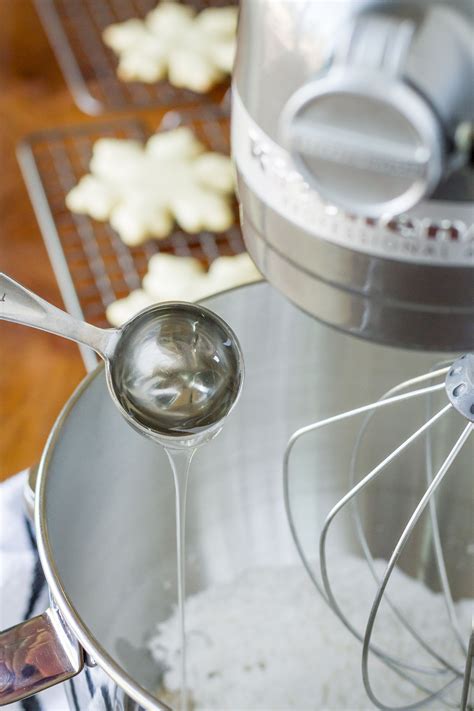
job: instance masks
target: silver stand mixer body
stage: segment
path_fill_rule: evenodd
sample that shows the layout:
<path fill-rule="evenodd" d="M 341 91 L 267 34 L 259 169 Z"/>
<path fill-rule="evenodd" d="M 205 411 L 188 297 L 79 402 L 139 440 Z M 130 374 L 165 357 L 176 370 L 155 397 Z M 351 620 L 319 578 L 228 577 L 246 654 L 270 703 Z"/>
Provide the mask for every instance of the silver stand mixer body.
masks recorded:
<path fill-rule="evenodd" d="M 117 698 L 130 698 L 148 708 L 166 708 L 152 696 L 159 684 L 159 672 L 146 653 L 146 642 L 158 622 L 167 619 L 175 605 L 175 535 L 173 483 L 165 453 L 132 430 L 117 412 L 108 396 L 103 369 L 99 368 L 82 386 L 65 409 L 52 434 L 40 468 L 36 520 L 41 558 L 50 589 L 69 628 L 98 666 L 86 673 L 116 683 Z M 197 453 L 190 483 L 187 526 L 187 557 L 188 595 L 220 582 L 229 582 L 247 567 L 298 563 L 283 509 L 281 470 L 285 443 L 295 428 L 313 420 L 372 399 L 401 379 L 427 371 L 440 356 L 378 346 L 328 328 L 302 312 L 265 283 L 228 292 L 206 301 L 207 305 L 228 322 L 240 340 L 246 365 L 246 380 L 241 400 L 220 436 Z M 347 427 L 336 449 L 333 441 L 309 438 L 295 454 L 296 475 L 292 495 L 296 519 L 309 557 L 313 554 L 317 533 L 326 512 L 347 490 L 347 474 L 354 438 L 361 423 Z M 360 505 L 366 534 L 375 556 L 388 556 L 404 519 L 408 516 L 425 486 L 423 450 L 414 457 L 414 468 L 407 472 L 402 461 L 389 484 L 374 487 Z M 455 465 L 456 486 L 446 487 L 440 495 L 439 520 L 455 599 L 469 595 L 471 557 L 465 545 L 471 530 L 472 494 L 469 463 L 474 455 L 470 445 Z M 370 436 L 369 461 L 381 456 L 396 438 L 415 428 L 425 416 L 424 408 L 414 407 L 392 414 Z M 401 564 L 404 570 L 438 591 L 438 580 L 434 557 L 425 554 L 430 522 L 423 523 Z M 360 555 L 350 522 L 340 530 L 335 544 L 340 553 Z M 83 673 L 70 682 L 82 710 L 91 696 Z M 447 422 L 443 433 L 449 438 L 458 425 L 456 418 Z M 435 466 L 445 452 L 436 439 L 433 454 Z M 309 670 L 322 660 L 302 660 Z"/>
<path fill-rule="evenodd" d="M 293 2 L 289 0 L 243 0 L 241 4 L 238 51 L 233 84 L 232 136 L 244 238 L 252 257 L 269 282 L 309 313 L 338 328 L 382 343 L 440 350 L 470 349 L 474 342 L 474 175 L 471 158 L 458 165 L 454 147 L 461 125 L 468 131 L 474 120 L 474 60 L 472 36 L 474 8 L 470 0 L 446 3 L 355 0 Z M 396 154 L 409 156 L 417 151 L 429 156 L 427 170 L 398 161 Z M 394 59 L 385 48 L 377 53 L 381 31 Z M 438 176 L 429 184 L 433 172 Z"/>

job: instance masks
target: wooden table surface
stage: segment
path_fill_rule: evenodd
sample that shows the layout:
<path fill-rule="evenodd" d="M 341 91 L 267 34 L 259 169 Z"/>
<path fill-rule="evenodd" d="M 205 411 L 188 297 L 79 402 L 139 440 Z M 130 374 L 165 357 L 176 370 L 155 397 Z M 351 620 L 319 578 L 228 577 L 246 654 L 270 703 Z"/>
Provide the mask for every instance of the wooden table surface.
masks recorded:
<path fill-rule="evenodd" d="M 97 120 L 81 113 L 74 104 L 30 0 L 0 0 L 0 269 L 58 306 L 64 307 L 19 168 L 15 153 L 17 143 L 25 135 L 37 129 Z M 58 337 L 17 325 L 0 322 L 0 481 L 38 461 L 50 430 L 64 403 L 86 373 L 76 345 Z M 141 112 L 157 126 L 162 111 Z"/>

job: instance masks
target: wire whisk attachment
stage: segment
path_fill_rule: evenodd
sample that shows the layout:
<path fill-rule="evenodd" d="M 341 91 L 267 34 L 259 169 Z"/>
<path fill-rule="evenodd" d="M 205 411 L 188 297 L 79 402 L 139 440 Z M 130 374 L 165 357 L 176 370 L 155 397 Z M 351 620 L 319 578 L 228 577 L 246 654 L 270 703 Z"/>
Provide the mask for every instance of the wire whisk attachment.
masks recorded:
<path fill-rule="evenodd" d="M 284 454 L 284 501 L 291 533 L 300 558 L 314 585 L 343 624 L 362 644 L 361 666 L 363 683 L 369 699 L 377 707 L 386 711 L 421 708 L 435 701 L 444 708 L 469 709 L 469 700 L 472 689 L 472 665 L 474 645 L 474 632 L 466 636 L 458 622 L 443 546 L 435 495 L 444 481 L 449 481 L 450 470 L 474 431 L 474 353 L 459 357 L 455 362 L 404 382 L 392 388 L 377 401 L 327 418 L 298 429 L 290 438 Z M 319 578 L 304 549 L 298 533 L 290 498 L 290 457 L 295 444 L 308 434 L 361 415 L 366 415 L 352 451 L 347 493 L 329 511 L 319 532 Z M 438 586 L 442 594 L 451 630 L 465 665 L 450 657 L 446 650 L 437 650 L 387 593 L 387 586 L 420 518 L 426 509 L 429 514 L 431 525 L 431 542 L 437 570 Z M 383 575 L 377 567 L 362 522 L 358 499 L 383 473 L 396 460 L 420 438 L 425 440 L 424 460 L 426 475 L 426 488 L 411 514 L 386 561 Z M 333 587 L 328 569 L 328 534 L 335 520 L 347 506 L 352 516 L 355 534 L 377 588 L 364 629 L 358 629 L 343 611 Z M 355 472 L 360 449 L 371 421 L 379 411 L 419 398 L 426 398 L 426 421 L 400 443 L 386 456 L 357 481 Z M 428 656 L 432 661 L 427 664 L 394 656 L 373 641 L 373 631 L 382 600 L 416 645 L 423 650 L 423 661 Z M 401 706 L 384 704 L 374 690 L 369 668 L 369 658 L 371 653 L 418 691 L 414 702 Z M 432 447 L 432 430 L 451 411 L 461 416 L 462 429 L 447 455 L 433 474 Z M 432 413 L 432 398 L 445 395 L 445 401 L 437 412 Z M 470 476 L 474 473 L 474 463 L 470 460 Z M 435 678 L 442 682 L 433 689 Z"/>

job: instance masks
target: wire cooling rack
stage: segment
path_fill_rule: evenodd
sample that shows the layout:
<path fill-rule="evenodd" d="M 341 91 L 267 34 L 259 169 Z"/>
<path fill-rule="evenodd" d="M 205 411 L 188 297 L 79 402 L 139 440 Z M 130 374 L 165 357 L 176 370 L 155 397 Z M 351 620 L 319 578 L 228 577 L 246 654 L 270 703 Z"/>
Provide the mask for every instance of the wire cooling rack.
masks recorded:
<path fill-rule="evenodd" d="M 144 139 L 152 132 L 144 123 L 133 119 L 119 119 L 106 123 L 49 130 L 30 135 L 19 145 L 18 156 L 22 171 L 66 307 L 70 313 L 98 326 L 108 326 L 104 310 L 110 303 L 125 296 L 134 289 L 139 288 L 151 256 L 160 251 L 186 256 L 194 256 L 208 264 L 220 255 L 231 255 L 241 253 L 244 248 L 235 205 L 235 224 L 225 232 L 217 234 L 207 232 L 188 234 L 176 227 L 166 240 L 151 240 L 139 247 L 130 248 L 124 244 L 108 223 L 97 222 L 86 216 L 70 213 L 65 204 L 65 197 L 68 192 L 88 170 L 94 142 L 101 137 Z M 166 130 L 182 125 L 189 125 L 200 140 L 212 150 L 229 153 L 229 119 L 215 108 L 201 109 L 166 113 L 158 130 Z M 87 364 L 91 364 L 91 353 L 82 351 Z"/>
<path fill-rule="evenodd" d="M 181 106 L 203 101 L 206 96 L 212 100 L 221 97 L 224 84 L 207 95 L 197 94 L 188 90 L 175 88 L 168 81 L 160 81 L 150 85 L 140 82 L 122 82 L 116 75 L 117 57 L 102 41 L 102 32 L 108 25 L 135 17 L 142 18 L 158 4 L 158 0 L 35 0 L 36 8 L 69 88 L 79 108 L 85 112 L 94 115 L 106 110 L 153 106 Z M 200 10 L 206 7 L 235 4 L 235 0 L 187 0 L 187 4 Z"/>

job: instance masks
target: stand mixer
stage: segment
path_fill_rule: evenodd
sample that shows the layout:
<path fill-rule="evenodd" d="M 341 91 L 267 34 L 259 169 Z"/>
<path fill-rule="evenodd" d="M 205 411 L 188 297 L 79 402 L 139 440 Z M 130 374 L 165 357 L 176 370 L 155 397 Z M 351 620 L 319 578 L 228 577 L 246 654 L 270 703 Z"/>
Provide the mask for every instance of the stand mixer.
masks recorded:
<path fill-rule="evenodd" d="M 472 161 L 473 9 L 470 1 L 276 0 L 241 0 L 239 43 L 233 94 L 233 149 L 238 177 L 243 231 L 248 250 L 269 282 L 217 295 L 206 304 L 233 329 L 243 349 L 247 386 L 221 435 L 202 449 L 193 464 L 195 485 L 186 511 L 189 548 L 186 577 L 190 597 L 235 582 L 239 575 L 275 566 L 282 589 L 301 571 L 303 580 L 284 597 L 288 619 L 272 614 L 266 663 L 279 656 L 278 675 L 266 676 L 255 628 L 245 646 L 242 674 L 233 661 L 212 666 L 204 669 L 209 685 L 224 676 L 230 682 L 215 704 L 200 708 L 244 708 L 243 703 L 229 701 L 227 690 L 241 691 L 250 676 L 270 680 L 250 709 L 393 708 L 392 689 L 406 708 L 472 708 L 472 637 L 457 612 L 472 592 L 472 372 L 474 310 L 473 171 Z M 106 372 L 100 366 L 78 389 L 58 419 L 41 459 L 34 502 L 37 545 L 52 599 L 50 610 L 20 626 L 31 640 L 31 626 L 51 621 L 50 658 L 68 661 L 67 673 L 38 668 L 49 685 L 66 678 L 71 709 L 121 709 L 170 711 L 162 690 L 164 668 L 150 662 L 148 642 L 157 625 L 169 620 L 177 600 L 176 497 L 166 452 L 127 424 L 108 395 Z M 298 595 L 305 582 L 323 610 L 312 617 Z M 318 641 L 317 652 L 291 651 L 287 629 L 305 641 Z M 24 682 L 37 685 L 20 691 L 23 697 L 39 688 L 30 664 L 20 664 Z M 224 639 L 224 652 L 236 648 L 243 615 L 237 614 L 237 630 Z M 210 644 L 207 625 L 200 625 L 194 638 Z M 247 670 L 248 652 L 256 653 L 257 668 Z M 401 600 L 399 582 L 413 584 Z M 403 634 L 409 642 L 394 649 L 392 643 Z M 442 609 L 435 615 L 434 597 Z"/>
<path fill-rule="evenodd" d="M 276 288 L 307 313 L 332 326 L 362 338 L 397 347 L 456 352 L 472 350 L 474 343 L 474 5 L 462 0 L 447 3 L 359 0 L 292 2 L 288 0 L 242 0 L 238 51 L 233 90 L 233 146 L 245 243 L 259 269 Z M 417 708 L 436 702 L 436 708 L 471 708 L 473 633 L 461 631 L 456 616 L 447 563 L 437 517 L 440 484 L 474 431 L 474 354 L 450 357 L 444 366 L 396 386 L 377 401 L 299 428 L 289 440 L 284 459 L 284 487 L 286 511 L 296 548 L 313 583 L 348 630 L 361 641 L 362 676 L 369 699 L 378 709 Z M 319 555 L 315 566 L 310 560 L 318 551 L 304 552 L 292 509 L 290 457 L 294 446 L 305 435 L 369 412 L 355 441 L 346 494 L 329 512 L 319 532 Z M 386 590 L 391 575 L 426 508 L 432 520 L 427 547 L 434 555 L 439 576 L 434 588 L 443 592 L 447 612 L 446 637 L 453 632 L 461 650 L 462 666 L 431 647 Z M 366 538 L 360 512 L 362 491 L 394 462 L 399 462 L 417 437 L 425 443 L 426 489 L 407 521 L 402 519 L 389 561 L 380 572 Z M 357 629 L 343 613 L 331 584 L 327 538 L 332 523 L 347 505 L 352 515 L 352 526 L 377 587 L 364 630 Z M 367 471 L 357 465 L 371 421 L 384 407 L 425 398 L 425 421 Z M 411 659 L 398 659 L 373 642 L 372 635 L 382 601 L 432 662 L 426 665 Z M 368 665 L 373 653 L 419 692 L 407 706 L 393 706 L 373 690 Z M 456 443 L 449 442 L 442 464 L 432 472 L 433 428 L 449 411 L 459 417 L 462 428 Z M 444 397 L 439 410 L 433 414 L 431 399 L 441 393 Z M 399 463 L 417 476 L 416 465 Z"/>

